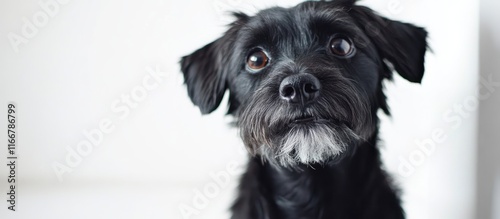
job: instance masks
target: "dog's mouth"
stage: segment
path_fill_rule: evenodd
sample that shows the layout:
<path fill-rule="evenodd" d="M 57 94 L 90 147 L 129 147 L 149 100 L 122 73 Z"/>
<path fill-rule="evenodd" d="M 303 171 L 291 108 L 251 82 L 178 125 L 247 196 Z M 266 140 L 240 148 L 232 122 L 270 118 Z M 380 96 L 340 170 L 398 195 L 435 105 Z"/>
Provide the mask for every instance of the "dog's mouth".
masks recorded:
<path fill-rule="evenodd" d="M 348 125 L 347 124 L 346 122 L 335 118 L 324 118 L 316 116 L 310 115 L 302 115 L 300 116 L 295 118 L 290 121 L 290 125 L 304 125 L 323 124 L 335 124 L 337 125 L 344 124 Z"/>
<path fill-rule="evenodd" d="M 331 121 L 330 119 L 325 119 L 309 115 L 302 115 L 292 120 L 292 123 L 295 124 L 301 124 L 318 123 L 323 123 Z"/>
<path fill-rule="evenodd" d="M 299 117 L 294 119 L 293 122 L 294 123 L 300 124 L 301 123 L 306 123 L 315 122 L 317 119 L 315 117 L 311 116 L 301 116 Z"/>

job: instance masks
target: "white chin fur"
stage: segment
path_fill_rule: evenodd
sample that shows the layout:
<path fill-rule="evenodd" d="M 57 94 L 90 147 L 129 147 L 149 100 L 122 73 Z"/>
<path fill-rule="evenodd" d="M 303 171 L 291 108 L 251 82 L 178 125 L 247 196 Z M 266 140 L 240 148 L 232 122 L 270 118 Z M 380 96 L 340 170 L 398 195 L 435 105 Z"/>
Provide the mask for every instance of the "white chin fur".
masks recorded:
<path fill-rule="evenodd" d="M 263 157 L 265 159 L 272 163 L 287 167 L 292 167 L 300 163 L 304 164 L 321 163 L 341 154 L 347 147 L 346 139 L 341 139 L 347 136 L 357 138 L 356 134 L 345 126 L 339 129 L 333 129 L 325 124 L 315 124 L 314 126 L 307 128 L 297 126 L 290 129 L 288 133 L 281 141 L 280 145 L 278 145 L 278 150 L 265 146 L 260 147 L 260 153 Z"/>

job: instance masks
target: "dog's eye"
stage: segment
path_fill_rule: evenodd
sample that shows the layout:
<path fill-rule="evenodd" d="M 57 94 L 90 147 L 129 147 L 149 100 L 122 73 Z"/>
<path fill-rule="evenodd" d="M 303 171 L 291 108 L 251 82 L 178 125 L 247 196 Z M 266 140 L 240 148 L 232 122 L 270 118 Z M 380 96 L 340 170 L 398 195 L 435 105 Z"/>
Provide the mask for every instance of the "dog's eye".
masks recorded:
<path fill-rule="evenodd" d="M 247 58 L 247 65 L 250 69 L 255 70 L 259 70 L 267 66 L 268 62 L 269 62 L 269 58 L 265 52 L 261 49 L 257 49 L 253 51 L 252 51 Z"/>
<path fill-rule="evenodd" d="M 351 57 L 354 53 L 354 46 L 351 40 L 347 37 L 343 35 L 335 35 L 330 42 L 330 48 L 333 54 L 337 56 L 344 57 Z"/>

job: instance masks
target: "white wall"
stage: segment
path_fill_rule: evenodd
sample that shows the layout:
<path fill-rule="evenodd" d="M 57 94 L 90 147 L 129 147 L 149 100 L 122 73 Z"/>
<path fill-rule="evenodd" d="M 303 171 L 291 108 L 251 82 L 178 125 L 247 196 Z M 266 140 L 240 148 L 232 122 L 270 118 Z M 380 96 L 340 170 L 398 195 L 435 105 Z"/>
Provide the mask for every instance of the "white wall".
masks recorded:
<path fill-rule="evenodd" d="M 218 185 L 219 190 L 198 213 L 194 218 L 227 218 L 227 210 L 233 198 L 238 175 L 226 170 L 228 165 L 234 163 L 241 169 L 246 157 L 236 131 L 228 128 L 223 106 L 212 115 L 202 117 L 188 99 L 178 67 L 179 58 L 217 38 L 230 20 L 223 11 L 236 10 L 252 13 L 259 9 L 274 5 L 291 6 L 301 1 L 269 0 L 241 1 L 237 0 L 143 1 L 70 1 L 62 6 L 34 33 L 15 51 L 8 38 L 9 33 L 21 34 L 26 19 L 31 20 L 43 12 L 38 0 L 22 1 L 3 1 L 0 5 L 0 105 L 0 115 L 6 115 L 6 102 L 14 100 L 19 106 L 19 159 L 18 211 L 14 214 L 0 207 L 0 218 L 29 218 L 34 217 L 71 218 L 180 218 L 179 203 L 191 206 L 197 191 L 216 183 L 209 175 L 223 172 L 232 176 L 229 184 Z M 475 195 L 477 110 L 473 107 L 462 116 L 454 112 L 454 105 L 469 101 L 471 95 L 476 95 L 478 87 L 478 56 L 479 4 L 475 1 L 386 0 L 382 1 L 366 0 L 360 3 L 368 5 L 390 18 L 407 21 L 425 27 L 430 33 L 429 43 L 435 52 L 427 55 L 427 70 L 422 85 L 411 84 L 398 77 L 386 87 L 393 114 L 392 119 L 384 118 L 382 126 L 383 154 L 387 168 L 404 189 L 403 197 L 409 218 L 475 218 Z M 83 133 L 96 129 L 102 121 L 111 121 L 115 129 L 103 135 L 103 140 L 59 181 L 53 169 L 54 162 L 67 165 L 65 160 L 69 152 L 88 140 Z M 147 68 L 157 69 L 165 73 L 157 87 L 146 92 L 146 96 L 131 108 L 121 101 L 122 95 L 141 92 L 143 80 L 148 78 Z M 421 163 L 412 162 L 415 169 L 407 175 L 398 171 L 405 160 L 417 158 L 421 150 L 415 142 L 430 139 L 435 142 L 435 150 L 420 158 Z M 0 167 L 0 191 L 7 190 L 7 168 Z M 432 133 L 440 128 L 447 137 L 442 143 L 432 140 Z M 461 121 L 460 125 L 443 119 L 445 114 Z M 115 104 L 131 112 L 127 115 L 112 108 Z M 5 162 L 6 150 L 0 150 L 0 162 Z M 0 127 L 6 127 L 6 121 L 0 119 Z M 0 142 L 6 142 L 5 135 L 0 135 Z"/>
<path fill-rule="evenodd" d="M 477 176 L 478 180 L 477 184 L 476 205 L 476 218 L 500 218 L 500 161 L 498 158 L 500 155 L 500 150 L 499 146 L 500 138 L 498 134 L 500 129 L 500 118 L 499 114 L 500 110 L 500 96 L 499 92 L 494 92 L 490 97 L 481 102 L 479 113 L 478 146 L 477 169 Z M 492 77 L 495 82 L 500 82 L 500 63 L 497 61 L 500 56 L 500 27 L 498 23 L 500 16 L 497 9 L 500 9 L 500 2 L 492 0 L 482 0 L 480 10 L 480 70 L 481 76 L 485 78 Z M 485 92 L 484 88 L 481 92 Z"/>

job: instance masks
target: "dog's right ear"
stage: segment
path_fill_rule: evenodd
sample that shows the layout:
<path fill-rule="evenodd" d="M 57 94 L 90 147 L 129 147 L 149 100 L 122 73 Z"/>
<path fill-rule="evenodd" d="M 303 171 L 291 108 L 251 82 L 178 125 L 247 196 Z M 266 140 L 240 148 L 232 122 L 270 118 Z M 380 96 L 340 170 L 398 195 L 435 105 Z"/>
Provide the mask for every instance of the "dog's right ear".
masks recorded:
<path fill-rule="evenodd" d="M 231 70 L 229 67 L 230 59 L 234 45 L 234 41 L 238 31 L 248 18 L 247 14 L 235 13 L 237 20 L 230 25 L 230 29 L 220 38 L 196 51 L 189 55 L 183 57 L 180 62 L 181 66 L 181 70 L 184 76 L 184 81 L 187 86 L 188 93 L 194 105 L 198 106 L 202 114 L 208 114 L 215 110 L 220 104 L 227 88 L 227 77 Z"/>
<path fill-rule="evenodd" d="M 372 42 L 377 48 L 381 56 L 392 64 L 394 68 L 401 76 L 409 81 L 420 83 L 424 73 L 424 64 L 425 54 L 428 47 L 426 42 L 427 36 L 425 29 L 409 24 L 388 19 L 377 14 L 367 7 L 354 5 L 351 9 L 350 13 L 359 25 L 366 33 Z M 391 78 L 392 74 L 385 77 Z"/>

